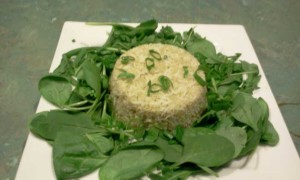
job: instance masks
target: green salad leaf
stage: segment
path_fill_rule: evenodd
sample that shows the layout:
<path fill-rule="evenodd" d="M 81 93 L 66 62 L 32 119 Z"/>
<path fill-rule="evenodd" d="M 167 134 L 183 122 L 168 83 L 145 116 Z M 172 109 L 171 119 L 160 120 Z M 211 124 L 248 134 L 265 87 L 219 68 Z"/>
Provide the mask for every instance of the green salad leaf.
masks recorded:
<path fill-rule="evenodd" d="M 34 118 L 31 120 L 30 124 L 30 128 L 31 132 L 32 132 L 40 137 L 49 141 L 54 141 L 58 133 L 61 132 L 66 131 L 71 132 L 75 132 L 78 134 L 83 134 L 93 132 L 99 132 L 106 133 L 106 130 L 101 129 L 94 125 L 90 118 L 86 113 L 80 112 L 71 112 L 59 110 L 51 110 L 50 112 L 46 111 L 36 114 Z"/>
<path fill-rule="evenodd" d="M 53 156 L 54 168 L 56 176 L 62 179 L 78 178 L 88 174 L 92 172 L 98 168 L 107 161 L 108 157 L 99 151 L 95 143 L 91 142 L 87 137 L 76 133 L 62 131 L 57 134 L 54 142 L 53 149 Z"/>
<path fill-rule="evenodd" d="M 139 177 L 152 170 L 156 163 L 162 160 L 163 156 L 162 152 L 157 148 L 142 148 L 132 149 L 128 149 L 122 150 L 116 154 L 111 156 L 107 162 L 103 165 L 99 174 L 100 179 L 113 180 L 130 180 Z"/>
<path fill-rule="evenodd" d="M 60 107 L 62 107 L 68 100 L 71 94 L 72 90 L 72 86 L 70 82 L 65 77 L 51 74 L 48 75 L 43 77 L 39 82 L 39 90 L 43 97 L 48 101 Z"/>
<path fill-rule="evenodd" d="M 187 162 L 191 162 L 201 166 L 210 167 L 214 167 L 223 165 L 228 162 L 233 158 L 235 150 L 234 145 L 228 138 L 218 135 L 215 133 L 209 132 L 209 130 L 201 129 L 197 128 L 196 132 L 193 128 L 189 128 L 185 130 L 185 132 L 182 141 L 183 145 L 184 145 L 181 159 L 179 161 L 180 164 Z M 201 132 L 197 132 L 199 130 Z"/>

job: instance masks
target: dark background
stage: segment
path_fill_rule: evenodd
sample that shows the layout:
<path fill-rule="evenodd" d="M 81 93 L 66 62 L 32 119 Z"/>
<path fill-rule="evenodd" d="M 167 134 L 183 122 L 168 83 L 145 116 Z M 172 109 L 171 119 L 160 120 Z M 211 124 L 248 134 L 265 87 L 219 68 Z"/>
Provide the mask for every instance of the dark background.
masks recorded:
<path fill-rule="evenodd" d="M 201 1 L 191 0 L 187 1 L 175 0 L 159 0 L 155 1 L 137 0 L 120 1 L 116 0 L 0 0 L 0 136 L 0 180 L 10 180 L 14 179 L 28 133 L 27 123 L 30 118 L 35 112 L 40 95 L 37 89 L 37 84 L 40 77 L 48 72 L 64 21 L 139 22 L 153 18 L 161 22 L 184 23 L 227 24 L 240 24 L 245 27 L 255 49 L 287 125 L 297 148 L 300 152 L 300 70 L 300 0 L 268 0 L 264 1 L 254 0 L 219 0 Z"/>

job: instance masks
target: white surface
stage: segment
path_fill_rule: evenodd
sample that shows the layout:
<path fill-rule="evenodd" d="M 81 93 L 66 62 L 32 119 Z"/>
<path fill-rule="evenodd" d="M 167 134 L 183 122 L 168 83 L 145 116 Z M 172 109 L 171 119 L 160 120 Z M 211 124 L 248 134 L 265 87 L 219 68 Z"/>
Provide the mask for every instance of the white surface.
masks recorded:
<path fill-rule="evenodd" d="M 280 180 L 284 179 L 295 180 L 300 180 L 300 163 L 298 155 L 276 102 L 251 43 L 243 26 L 237 25 L 214 25 L 180 24 L 167 24 L 172 26 L 175 31 L 181 32 L 186 31 L 190 28 L 196 26 L 195 31 L 214 43 L 217 47 L 217 50 L 227 55 L 233 55 L 238 52 L 242 54 L 241 59 L 258 65 L 262 76 L 260 84 L 260 89 L 255 92 L 255 96 L 264 98 L 268 103 L 270 110 L 270 120 L 279 134 L 280 138 L 279 144 L 274 147 L 264 146 L 260 146 L 251 157 L 247 158 L 249 160 L 246 164 L 246 158 L 234 162 L 228 167 L 223 169 L 219 172 L 220 178 L 208 176 L 200 176 L 190 179 L 212 180 L 210 179 L 229 180 L 246 180 L 261 179 Z M 15 180 L 52 180 L 56 179 L 53 171 L 52 162 L 51 147 L 44 141 L 35 137 L 30 132 L 27 141 Z M 103 44 L 107 37 L 107 33 L 110 32 L 111 27 L 107 26 L 88 26 L 80 22 L 66 22 L 63 27 L 50 71 L 54 70 L 60 62 L 62 54 L 72 49 L 84 46 L 94 46 Z M 41 98 L 36 112 L 52 109 L 53 107 Z M 83 178 L 85 180 L 98 180 L 97 171 Z M 73 38 L 76 42 L 72 43 Z"/>

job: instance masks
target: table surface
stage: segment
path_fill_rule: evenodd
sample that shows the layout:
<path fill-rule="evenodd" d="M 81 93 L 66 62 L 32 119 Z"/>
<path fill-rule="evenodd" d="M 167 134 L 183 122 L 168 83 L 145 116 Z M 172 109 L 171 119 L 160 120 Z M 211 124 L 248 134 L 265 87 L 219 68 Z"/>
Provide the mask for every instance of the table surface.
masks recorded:
<path fill-rule="evenodd" d="M 300 1 L 296 0 L 253 1 L 249 0 L 205 1 L 198 1 L 194 0 L 184 1 L 177 0 L 153 1 L 149 2 L 145 0 L 136 1 L 132 0 L 123 1 L 111 0 L 84 0 L 78 1 L 56 0 L 1 0 L 0 5 L 0 115 L 0 180 L 9 180 L 14 179 L 28 133 L 27 123 L 30 118 L 35 113 L 38 101 L 40 97 L 37 87 L 38 79 L 48 72 L 57 44 L 63 23 L 67 21 L 131 22 L 139 22 L 153 18 L 160 22 L 179 23 L 224 24 L 240 24 L 244 26 L 252 42 L 284 118 L 299 153 L 300 154 L 300 66 L 300 25 L 298 17 L 300 16 Z"/>

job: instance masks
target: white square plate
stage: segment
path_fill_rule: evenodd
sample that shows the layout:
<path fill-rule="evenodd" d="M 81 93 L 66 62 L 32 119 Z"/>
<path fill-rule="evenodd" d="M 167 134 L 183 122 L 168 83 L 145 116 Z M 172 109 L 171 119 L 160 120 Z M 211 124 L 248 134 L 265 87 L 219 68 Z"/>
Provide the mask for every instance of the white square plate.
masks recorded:
<path fill-rule="evenodd" d="M 170 25 L 175 31 L 180 32 L 186 31 L 195 26 L 195 31 L 205 37 L 216 45 L 218 51 L 228 55 L 233 55 L 236 53 L 242 53 L 241 59 L 258 65 L 262 77 L 259 85 L 260 89 L 255 92 L 255 96 L 264 98 L 268 104 L 270 109 L 270 120 L 279 134 L 280 138 L 278 145 L 274 147 L 266 146 L 260 146 L 250 157 L 233 161 L 230 166 L 222 169 L 219 173 L 220 177 L 218 178 L 211 176 L 197 176 L 190 179 L 212 180 L 210 179 L 229 180 L 238 180 L 242 179 L 247 180 L 260 179 L 283 180 L 281 179 L 300 180 L 300 163 L 298 155 L 287 128 L 265 76 L 251 43 L 243 26 L 239 25 L 214 25 L 192 24 L 160 24 L 159 30 L 163 26 Z M 52 165 L 52 148 L 44 141 L 35 137 L 30 132 L 27 141 L 15 180 L 52 180 L 56 179 Z M 99 46 L 103 44 L 107 38 L 111 28 L 110 26 L 89 26 L 82 22 L 65 22 L 61 34 L 52 64 L 50 70 L 51 72 L 59 65 L 62 54 L 72 49 L 84 46 Z M 41 98 L 37 110 L 37 112 L 53 109 L 54 107 Z M 88 180 L 98 180 L 98 173 L 97 171 L 81 179 Z M 74 38 L 76 42 L 71 42 Z M 132 26 L 137 24 L 128 24 Z"/>

